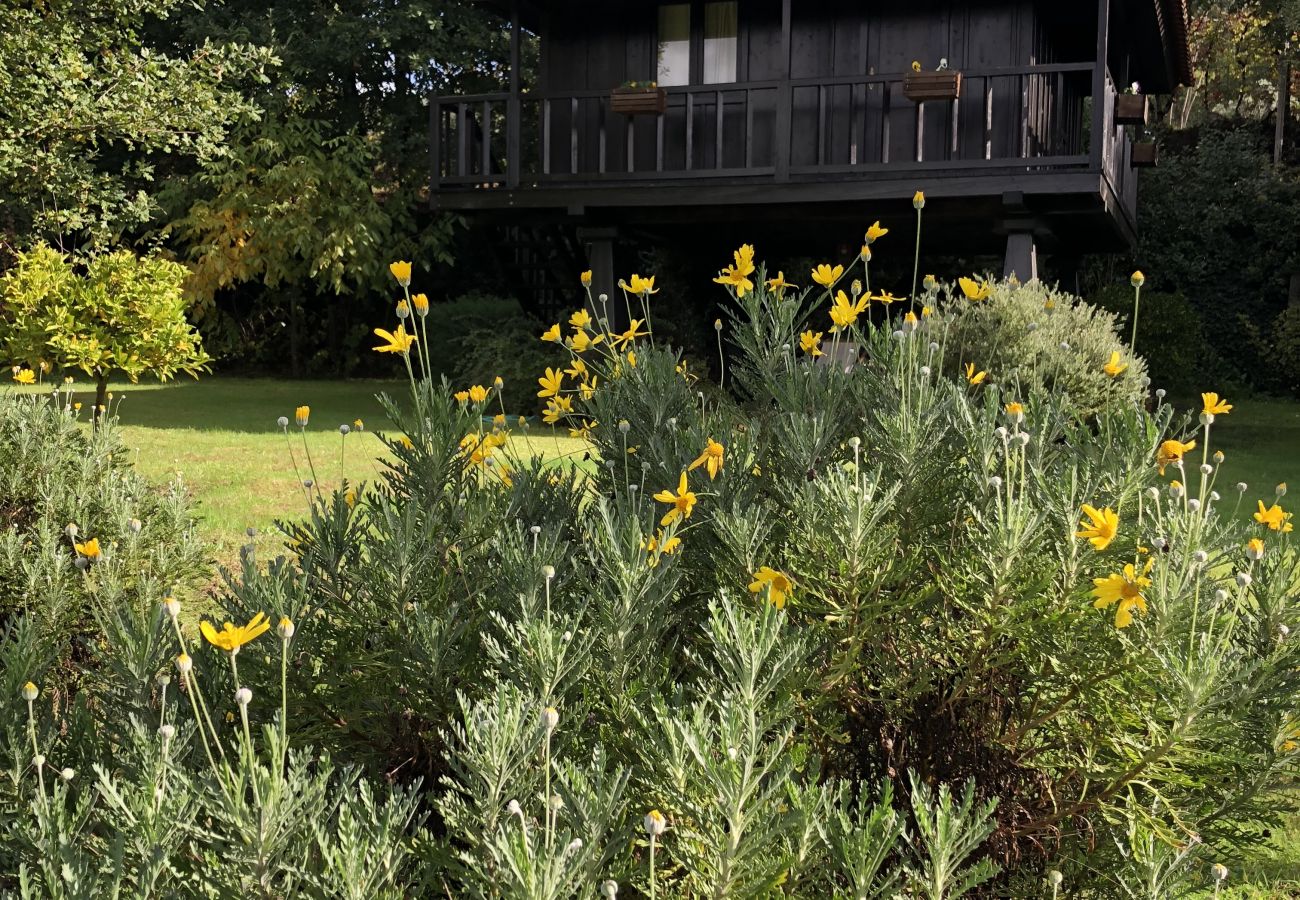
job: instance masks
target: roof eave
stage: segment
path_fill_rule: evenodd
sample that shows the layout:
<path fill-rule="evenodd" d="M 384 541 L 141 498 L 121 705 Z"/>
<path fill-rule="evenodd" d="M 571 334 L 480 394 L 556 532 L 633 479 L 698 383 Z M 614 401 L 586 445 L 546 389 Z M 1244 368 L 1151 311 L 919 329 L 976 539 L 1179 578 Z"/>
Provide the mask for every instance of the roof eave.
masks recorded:
<path fill-rule="evenodd" d="M 1170 76 L 1170 83 L 1176 85 L 1192 85 L 1194 78 L 1192 67 L 1189 37 L 1187 0 L 1156 0 L 1156 13 Z"/>

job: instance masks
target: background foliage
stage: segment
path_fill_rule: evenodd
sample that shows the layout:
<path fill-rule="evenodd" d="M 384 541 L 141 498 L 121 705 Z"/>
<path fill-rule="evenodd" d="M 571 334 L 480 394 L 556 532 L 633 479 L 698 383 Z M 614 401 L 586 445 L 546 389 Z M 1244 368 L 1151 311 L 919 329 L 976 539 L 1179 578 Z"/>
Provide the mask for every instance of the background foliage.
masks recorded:
<path fill-rule="evenodd" d="M 263 78 L 274 57 L 268 50 L 237 41 L 201 41 L 171 53 L 148 42 L 144 33 L 157 22 L 190 6 L 173 0 L 56 0 L 46 3 L 6 3 L 0 11 L 0 250 L 6 255 L 44 240 L 70 251 L 104 248 L 153 221 L 159 210 L 155 195 L 159 177 L 177 158 L 210 159 L 220 155 L 234 122 L 257 113 L 247 87 Z"/>

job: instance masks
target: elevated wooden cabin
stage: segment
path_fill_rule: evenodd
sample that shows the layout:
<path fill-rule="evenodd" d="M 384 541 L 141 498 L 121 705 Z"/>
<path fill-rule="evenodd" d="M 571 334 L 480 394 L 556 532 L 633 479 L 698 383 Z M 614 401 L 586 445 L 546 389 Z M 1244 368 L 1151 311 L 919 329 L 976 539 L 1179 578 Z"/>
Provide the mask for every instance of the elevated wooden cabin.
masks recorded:
<path fill-rule="evenodd" d="M 537 266 L 593 264 L 599 289 L 613 289 L 611 241 L 625 228 L 689 242 L 703 235 L 843 243 L 874 218 L 910 222 L 912 193 L 925 191 L 927 244 L 962 252 L 1006 252 L 1008 273 L 1035 276 L 1038 248 L 1075 254 L 1123 248 L 1135 241 L 1137 166 L 1151 162 L 1151 145 L 1136 146 L 1146 100 L 1127 94 L 1135 81 L 1144 95 L 1167 93 L 1190 80 L 1186 0 L 912 0 L 906 4 L 860 0 L 689 0 L 685 2 L 582 0 L 495 0 L 491 5 L 513 29 L 510 89 L 501 93 L 431 98 L 432 203 L 520 229 L 545 226 L 580 238 L 536 247 Z M 522 31 L 536 35 L 541 53 L 535 83 L 524 83 L 519 64 Z"/>

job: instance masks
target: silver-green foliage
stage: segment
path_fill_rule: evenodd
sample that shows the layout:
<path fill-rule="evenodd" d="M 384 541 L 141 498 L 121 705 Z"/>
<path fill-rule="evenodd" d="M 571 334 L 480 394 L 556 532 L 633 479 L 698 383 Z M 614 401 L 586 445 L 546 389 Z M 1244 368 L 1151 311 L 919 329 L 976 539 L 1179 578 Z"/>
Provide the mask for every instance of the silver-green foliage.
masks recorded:
<path fill-rule="evenodd" d="M 494 898 L 645 894 L 668 897 L 1037 895 L 1048 865 L 1064 871 L 1071 894 L 1107 894 L 1154 876 L 1170 886 L 1255 843 L 1293 804 L 1284 787 L 1297 772 L 1298 554 L 1292 538 L 1239 515 L 1254 494 L 1217 483 L 1211 441 L 1232 417 L 1195 427 L 1161 403 L 1150 413 L 1135 401 L 1128 373 L 1097 382 L 1093 402 L 1025 370 L 1010 378 L 978 359 L 994 381 L 976 385 L 953 373 L 954 317 L 1029 301 L 1037 288 L 996 288 L 988 301 L 951 300 L 917 321 L 858 322 L 826 343 L 853 365 L 819 363 L 799 348 L 801 332 L 824 329 L 826 292 L 780 297 L 759 287 L 730 307 L 737 354 L 727 372 L 743 403 L 701 395 L 673 351 L 641 341 L 635 355 L 587 353 L 601 380 L 591 398 L 573 388 L 571 426 L 592 429 L 592 451 L 551 464 L 504 447 L 477 457 L 494 411 L 415 377 L 409 403 L 389 405 L 402 434 L 382 436 L 392 454 L 376 482 L 316 500 L 309 520 L 288 525 L 295 555 L 262 561 L 252 547 L 219 602 L 232 622 L 263 612 L 298 623 L 291 640 L 266 636 L 238 655 L 239 679 L 256 691 L 246 731 L 229 699 L 234 686 L 224 654 L 194 645 L 195 684 L 211 701 L 215 729 L 155 681 L 176 648 L 157 609 L 101 622 L 105 703 L 37 717 L 37 742 L 95 763 L 135 740 L 126 722 L 176 722 L 175 780 L 194 815 L 161 869 L 169 890 L 337 895 L 347 871 L 374 890 Z M 42 800 L 66 789 L 34 786 L 17 674 L 1 699 L 9 773 L 0 822 L 31 880 L 45 833 L 79 835 L 72 798 L 54 825 Z M 1120 578 L 1138 589 L 1130 624 L 1095 606 L 1094 581 Z M 1077 536 L 1083 504 L 1116 510 L 1118 532 L 1099 549 Z M 73 842 L 89 879 L 117 877 L 116 845 Z M 126 839 L 133 887 L 153 876 L 143 861 L 153 830 Z M 1161 481 L 1154 461 L 1162 440 L 1198 441 Z M 117 789 L 128 809 L 156 783 L 124 766 Z M 657 492 L 675 493 L 684 472 L 695 503 L 678 519 Z M 31 636 L 19 627 L 1 648 L 22 673 Z M 383 776 L 407 787 L 372 804 L 361 786 Z M 724 445 L 723 467 L 712 472 L 699 460 L 710 440 Z M 791 580 L 784 597 L 755 576 L 766 566 Z M 292 753 L 282 748 L 281 677 Z M 1105 362 L 1083 354 L 1068 363 L 1083 372 Z M 1263 540 L 1262 559 L 1246 554 L 1251 537 Z M 93 825 L 108 834 L 128 817 Z"/>
<path fill-rule="evenodd" d="M 940 900 L 963 896 L 996 875 L 999 866 L 983 857 L 967 867 L 963 865 L 980 847 L 995 828 L 993 816 L 997 800 L 976 802 L 973 783 L 968 782 L 960 800 L 955 800 L 947 784 L 940 785 L 937 794 L 913 775 L 911 779 L 912 807 L 921 859 L 920 869 L 916 881 L 924 896 L 930 900 Z"/>
<path fill-rule="evenodd" d="M 944 366 L 953 373 L 970 361 L 980 370 L 987 371 L 989 380 L 1007 389 L 1018 388 L 1027 394 L 1039 390 L 1067 397 L 1076 414 L 1092 415 L 1123 401 L 1138 402 L 1146 395 L 1146 365 L 1140 354 L 1144 348 L 1130 349 L 1114 314 L 1036 281 L 1025 285 L 999 281 L 991 286 L 990 298 L 977 302 L 968 301 L 959 290 L 953 290 L 936 312 L 943 319 L 947 334 L 944 344 Z M 1126 369 L 1116 377 L 1105 373 L 1104 367 L 1116 351 Z"/>

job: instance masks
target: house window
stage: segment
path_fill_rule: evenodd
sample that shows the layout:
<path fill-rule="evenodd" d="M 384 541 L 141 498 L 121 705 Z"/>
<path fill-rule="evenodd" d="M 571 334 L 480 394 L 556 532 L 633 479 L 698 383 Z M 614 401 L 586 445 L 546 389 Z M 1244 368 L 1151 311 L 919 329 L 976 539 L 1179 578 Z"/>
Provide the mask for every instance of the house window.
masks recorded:
<path fill-rule="evenodd" d="M 661 4 L 658 9 L 658 45 L 657 82 L 664 86 L 679 86 L 693 84 L 713 84 L 736 82 L 738 75 L 738 2 L 701 2 Z"/>
<path fill-rule="evenodd" d="M 737 78 L 738 2 L 705 2 L 704 7 L 704 31 L 702 83 L 709 84 L 736 82 Z"/>
<path fill-rule="evenodd" d="M 657 81 L 662 86 L 677 86 L 690 84 L 691 3 L 662 4 L 659 8 L 658 37 L 658 58 Z"/>

